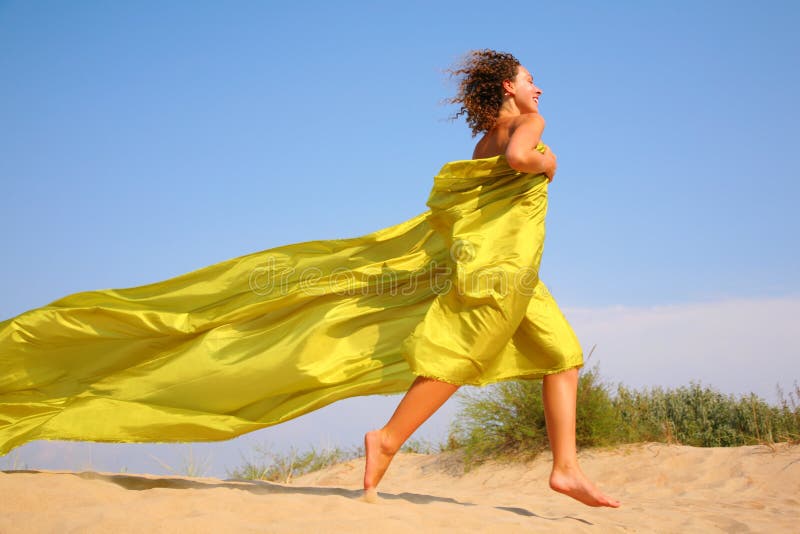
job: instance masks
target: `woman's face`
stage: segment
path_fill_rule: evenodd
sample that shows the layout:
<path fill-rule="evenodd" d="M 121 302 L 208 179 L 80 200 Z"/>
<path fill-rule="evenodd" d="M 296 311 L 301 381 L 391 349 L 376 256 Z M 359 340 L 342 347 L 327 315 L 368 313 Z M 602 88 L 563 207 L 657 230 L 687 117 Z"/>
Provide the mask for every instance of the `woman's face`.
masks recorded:
<path fill-rule="evenodd" d="M 543 92 L 533 82 L 532 76 L 526 68 L 520 65 L 518 69 L 516 77 L 512 81 L 511 92 L 518 108 L 522 113 L 538 112 L 538 104 L 539 96 Z"/>

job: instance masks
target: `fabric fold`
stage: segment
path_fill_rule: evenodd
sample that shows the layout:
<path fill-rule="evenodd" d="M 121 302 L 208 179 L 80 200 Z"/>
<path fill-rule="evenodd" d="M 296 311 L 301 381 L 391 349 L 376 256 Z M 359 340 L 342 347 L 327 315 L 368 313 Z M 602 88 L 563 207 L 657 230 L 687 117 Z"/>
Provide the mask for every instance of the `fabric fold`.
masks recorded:
<path fill-rule="evenodd" d="M 418 374 L 460 384 L 482 385 L 511 378 L 534 378 L 582 365 L 582 353 L 577 338 L 539 277 L 547 202 L 547 177 L 514 172 L 501 155 L 493 158 L 449 162 L 437 173 L 425 212 L 403 222 L 360 237 L 289 244 L 235 258 L 163 281 L 138 287 L 79 292 L 0 323 L 0 455 L 35 439 L 81 440 L 111 442 L 221 441 L 288 420 L 348 397 L 405 392 Z"/>

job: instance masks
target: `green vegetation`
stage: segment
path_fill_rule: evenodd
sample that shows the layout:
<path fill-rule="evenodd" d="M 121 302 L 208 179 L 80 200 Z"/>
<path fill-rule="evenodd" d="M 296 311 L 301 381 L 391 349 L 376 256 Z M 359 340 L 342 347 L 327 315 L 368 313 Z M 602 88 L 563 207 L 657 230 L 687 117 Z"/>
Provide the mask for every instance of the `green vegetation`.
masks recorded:
<path fill-rule="evenodd" d="M 641 442 L 658 442 L 707 447 L 765 444 L 770 445 L 780 442 L 800 443 L 800 386 L 796 383 L 787 396 L 778 388 L 779 403 L 772 405 L 752 393 L 744 396 L 725 395 L 711 387 L 692 382 L 687 386 L 669 389 L 659 387 L 636 390 L 623 385 L 605 383 L 596 366 L 581 370 L 578 388 L 576 439 L 579 448 L 596 447 Z M 457 394 L 462 406 L 444 443 L 434 444 L 426 440 L 409 439 L 400 452 L 428 454 L 456 451 L 466 470 L 488 459 L 515 461 L 530 460 L 548 447 L 542 396 L 542 381 L 504 381 L 482 388 L 461 388 Z M 243 465 L 227 473 L 229 478 L 256 479 L 288 483 L 295 477 L 364 456 L 363 446 L 347 449 L 336 447 L 315 448 L 302 452 L 292 448 L 289 453 L 274 453 L 267 447 L 256 446 L 259 459 L 246 461 Z M 180 469 L 175 469 L 154 457 L 163 467 L 174 473 L 189 476 L 203 476 L 209 468 L 210 459 L 197 458 L 190 446 Z M 6 468 L 25 469 L 16 450 Z"/>
<path fill-rule="evenodd" d="M 412 437 L 401 447 L 400 452 L 404 453 L 425 454 L 436 454 L 443 451 L 446 448 L 441 444 L 435 444 L 425 439 L 417 439 Z"/>
<path fill-rule="evenodd" d="M 754 394 L 743 396 L 725 395 L 708 386 L 695 383 L 673 389 L 656 388 L 634 390 L 622 385 L 609 385 L 600 378 L 599 369 L 595 366 L 581 371 L 578 389 L 576 440 L 579 448 L 649 441 L 707 447 L 800 442 L 800 387 L 796 384 L 787 398 L 779 388 L 779 405 L 770 405 Z M 541 381 L 507 381 L 476 391 L 461 393 L 462 409 L 453 426 L 450 439 L 462 447 L 466 468 L 488 459 L 529 460 L 548 446 L 543 406 Z"/>
<path fill-rule="evenodd" d="M 771 405 L 754 394 L 741 396 L 725 395 L 711 387 L 692 382 L 687 386 L 669 389 L 659 387 L 637 390 L 618 384 L 605 383 L 596 366 L 581 369 L 578 388 L 576 440 L 579 448 L 598 447 L 640 442 L 658 442 L 706 447 L 764 444 L 769 445 L 779 442 L 800 443 L 800 386 L 796 383 L 787 396 L 778 388 L 779 403 Z M 504 381 L 482 388 L 461 388 L 457 394 L 462 407 L 452 425 L 446 443 L 434 444 L 426 440 L 409 439 L 400 452 L 428 454 L 455 451 L 465 471 L 486 460 L 525 461 L 533 458 L 549 446 L 542 399 L 542 381 Z M 363 446 L 347 449 L 337 447 L 311 448 L 303 453 L 293 448 L 287 453 L 274 453 L 268 447 L 256 446 L 258 457 L 229 472 L 229 478 L 257 479 L 287 483 L 301 475 L 364 456 Z M 192 476 L 200 476 L 208 465 L 194 457 L 191 448 L 180 473 Z"/>
<path fill-rule="evenodd" d="M 291 482 L 293 478 L 343 462 L 357 458 L 362 458 L 365 454 L 363 445 L 347 449 L 336 447 L 325 447 L 318 449 L 312 446 L 309 451 L 301 452 L 292 447 L 288 453 L 277 453 L 272 451 L 270 445 L 256 445 L 257 460 L 244 458 L 244 464 L 231 471 L 227 471 L 227 476 L 231 478 L 264 480 L 285 483 Z M 409 439 L 400 450 L 405 453 L 434 454 L 441 451 L 441 447 L 432 444 L 426 440 Z"/>
<path fill-rule="evenodd" d="M 363 446 L 347 450 L 336 447 L 329 447 L 318 450 L 312 446 L 310 450 L 300 453 L 293 446 L 289 453 L 274 453 L 269 446 L 259 446 L 255 446 L 259 458 L 255 460 L 245 459 L 245 465 L 228 472 L 228 478 L 255 479 L 287 483 L 294 477 L 325 468 L 364 455 Z"/>

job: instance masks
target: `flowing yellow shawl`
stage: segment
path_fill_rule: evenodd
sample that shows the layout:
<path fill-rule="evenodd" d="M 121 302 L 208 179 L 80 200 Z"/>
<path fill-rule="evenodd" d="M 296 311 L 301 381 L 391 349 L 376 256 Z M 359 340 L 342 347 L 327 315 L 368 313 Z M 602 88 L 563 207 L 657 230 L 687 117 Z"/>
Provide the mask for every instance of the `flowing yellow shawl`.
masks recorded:
<path fill-rule="evenodd" d="M 548 177 L 517 172 L 499 157 L 448 162 L 435 177 L 426 211 L 402 223 L 360 237 L 290 244 L 238 257 L 160 282 L 137 287 L 78 292 L 0 323 L 0 455 L 25 442 L 39 439 L 114 442 L 218 441 L 283 422 L 347 397 L 403 392 L 418 374 L 462 385 L 481 385 L 513 378 L 534 378 L 583 365 L 582 352 L 576 336 L 538 275 L 544 240 Z"/>

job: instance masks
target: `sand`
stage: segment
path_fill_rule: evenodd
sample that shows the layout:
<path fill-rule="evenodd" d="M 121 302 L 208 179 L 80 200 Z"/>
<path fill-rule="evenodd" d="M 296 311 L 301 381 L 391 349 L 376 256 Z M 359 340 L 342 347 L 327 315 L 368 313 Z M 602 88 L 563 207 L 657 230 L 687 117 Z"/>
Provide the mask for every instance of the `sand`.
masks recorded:
<path fill-rule="evenodd" d="M 402 454 L 395 458 L 379 488 L 380 503 L 365 503 L 362 490 L 363 458 L 342 463 L 282 484 L 260 481 L 227 480 L 142 474 L 28 470 L 0 471 L 0 533 L 33 532 L 37 533 L 218 532 L 310 533 L 327 532 L 557 532 L 797 532 L 800 527 L 800 447 L 790 445 L 706 448 L 649 443 L 581 451 L 579 457 L 584 470 L 603 490 L 622 501 L 620 509 L 590 508 L 548 489 L 549 452 L 526 464 L 488 463 L 463 475 L 453 452 L 436 455 Z"/>

